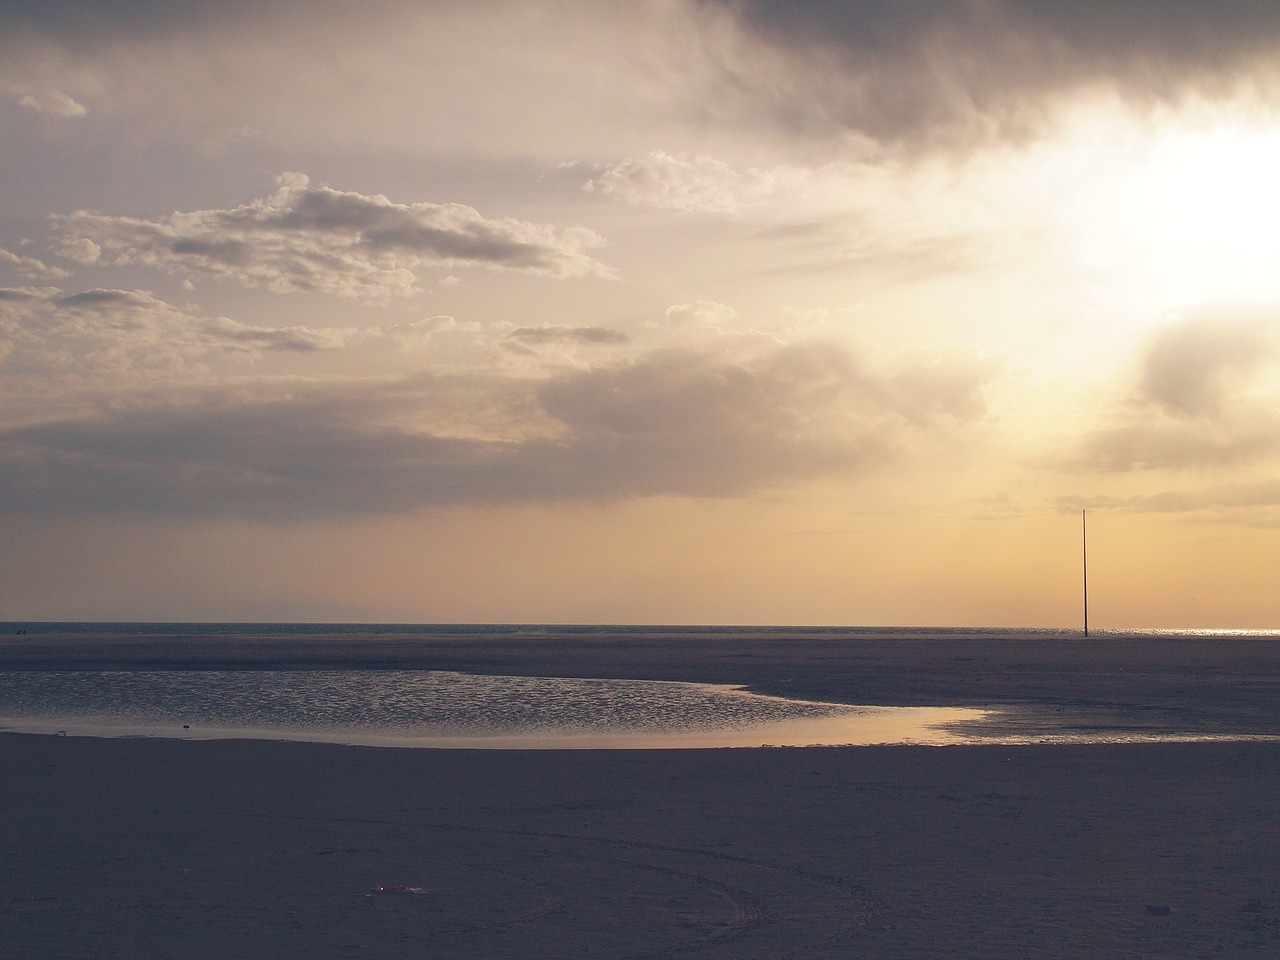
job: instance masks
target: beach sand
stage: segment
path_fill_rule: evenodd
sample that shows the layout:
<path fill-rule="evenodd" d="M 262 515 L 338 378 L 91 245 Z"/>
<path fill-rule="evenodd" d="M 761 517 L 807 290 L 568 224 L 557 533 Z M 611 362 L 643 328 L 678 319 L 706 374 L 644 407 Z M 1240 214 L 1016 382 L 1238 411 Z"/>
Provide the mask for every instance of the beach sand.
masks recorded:
<path fill-rule="evenodd" d="M 1276 957 L 1280 942 L 1280 742 L 1245 742 L 640 751 L 437 751 L 238 741 L 198 742 L 0 735 L 0 956 L 20 958 L 785 957 L 961 958 Z M 866 702 L 1038 702 L 1045 710 L 1089 708 L 1140 726 L 1156 714 L 1210 731 L 1275 732 L 1279 667 L 1275 642 L 1167 642 L 995 641 L 976 638 L 942 645 L 932 641 L 700 644 L 618 648 L 606 640 L 548 645 L 521 661 L 517 645 L 466 643 L 416 654 L 419 664 L 507 672 L 732 680 Z M 173 654 L 164 644 L 123 654 L 118 641 L 92 654 L 137 668 Z M 33 641 L 0 647 L 0 668 L 31 667 Z M 264 638 L 259 653 L 277 667 L 294 655 Z M 87 663 L 87 649 L 58 642 L 62 665 Z M 232 654 L 211 643 L 205 654 L 227 666 Z M 387 648 L 372 658 L 387 663 L 406 654 Z"/>

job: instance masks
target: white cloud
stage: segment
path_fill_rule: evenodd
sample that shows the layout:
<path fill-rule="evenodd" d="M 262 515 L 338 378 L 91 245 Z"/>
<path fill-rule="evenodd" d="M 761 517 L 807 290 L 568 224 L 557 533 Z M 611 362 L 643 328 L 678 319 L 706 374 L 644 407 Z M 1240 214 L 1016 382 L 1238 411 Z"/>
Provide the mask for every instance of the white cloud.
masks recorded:
<path fill-rule="evenodd" d="M 715 301 L 699 300 L 694 302 L 671 305 L 665 309 L 661 326 L 693 332 L 705 330 L 720 331 L 737 316 L 737 311 L 729 306 Z"/>
<path fill-rule="evenodd" d="M 61 256 L 72 261 L 84 264 L 94 264 L 100 259 L 102 251 L 98 244 L 87 238 L 78 238 L 76 239 L 64 239 L 60 245 L 58 251 Z"/>
<path fill-rule="evenodd" d="M 19 97 L 18 104 L 27 109 L 50 116 L 65 118 L 78 118 L 87 115 L 88 109 L 61 90 L 49 89 L 26 94 Z"/>
<path fill-rule="evenodd" d="M 704 155 L 690 157 L 674 155 L 656 149 L 643 158 L 627 159 L 614 163 L 584 185 L 583 189 L 629 203 L 685 213 L 698 212 L 731 212 L 760 203 L 772 197 L 778 190 L 794 184 L 805 176 L 803 171 L 786 167 L 764 170 L 752 168 L 740 173 L 723 161 Z"/>
<path fill-rule="evenodd" d="M 311 291 L 375 301 L 417 293 L 419 269 L 473 266 L 525 272 L 550 277 L 610 276 L 610 271 L 585 252 L 604 242 L 596 233 L 581 227 L 558 229 L 511 219 L 487 219 L 469 205 L 425 203 L 397 204 L 380 195 L 369 196 L 310 185 L 308 177 L 290 173 L 279 178 L 277 191 L 266 198 L 232 209 L 193 211 L 150 220 L 80 211 L 59 219 L 65 245 L 89 258 L 95 244 L 110 263 L 152 266 L 185 275 L 218 277 L 278 292 Z"/>
<path fill-rule="evenodd" d="M 176 376 L 220 356 L 257 358 L 268 352 L 302 353 L 338 349 L 361 335 L 353 329 L 311 329 L 304 326 L 270 327 L 247 324 L 226 317 L 202 318 L 165 302 L 145 291 L 98 289 L 69 294 L 55 287 L 0 288 L 0 345 L 6 355 L 3 360 L 10 390 L 29 390 L 32 376 L 38 380 L 43 391 L 93 383 L 126 385 L 134 379 L 160 375 Z"/>
<path fill-rule="evenodd" d="M 0 247 L 0 263 L 6 263 L 12 266 L 17 274 L 27 279 L 63 279 L 69 275 L 67 271 L 60 268 L 47 265 L 37 258 L 20 256 Z"/>

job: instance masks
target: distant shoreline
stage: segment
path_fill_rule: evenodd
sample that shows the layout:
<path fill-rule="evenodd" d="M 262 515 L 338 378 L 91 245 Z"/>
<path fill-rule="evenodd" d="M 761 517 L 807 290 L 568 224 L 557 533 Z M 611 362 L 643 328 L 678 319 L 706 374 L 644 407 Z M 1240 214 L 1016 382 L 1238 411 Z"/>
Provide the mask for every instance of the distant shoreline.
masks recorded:
<path fill-rule="evenodd" d="M 1081 627 L 1066 626 L 785 624 L 577 623 L 354 621 L 228 621 L 206 620 L 182 621 L 148 620 L 140 621 L 12 620 L 0 622 L 0 639 L 23 629 L 34 635 L 168 634 L 189 635 L 399 634 L 541 636 L 619 634 L 687 635 L 877 637 L 931 637 L 944 638 L 985 637 L 1084 637 Z M 1178 627 L 1135 627 L 1111 628 L 1094 626 L 1089 631 L 1102 637 L 1163 637 L 1171 639 L 1190 637 L 1280 637 L 1280 628 Z"/>

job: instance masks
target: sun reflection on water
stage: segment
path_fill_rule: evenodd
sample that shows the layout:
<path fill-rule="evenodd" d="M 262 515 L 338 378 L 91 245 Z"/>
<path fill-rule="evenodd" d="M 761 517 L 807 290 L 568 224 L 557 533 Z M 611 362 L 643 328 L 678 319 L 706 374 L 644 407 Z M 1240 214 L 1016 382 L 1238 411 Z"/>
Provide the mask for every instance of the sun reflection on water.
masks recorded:
<path fill-rule="evenodd" d="M 394 746 L 489 748 L 623 748 L 839 745 L 890 743 L 944 744 L 963 741 L 947 725 L 982 721 L 986 711 L 953 707 L 864 707 L 761 696 L 728 686 L 674 682 L 479 676 L 446 672 L 356 671 L 49 672 L 0 674 L 0 726 L 15 730 L 103 735 L 179 736 L 193 738 L 264 738 Z"/>

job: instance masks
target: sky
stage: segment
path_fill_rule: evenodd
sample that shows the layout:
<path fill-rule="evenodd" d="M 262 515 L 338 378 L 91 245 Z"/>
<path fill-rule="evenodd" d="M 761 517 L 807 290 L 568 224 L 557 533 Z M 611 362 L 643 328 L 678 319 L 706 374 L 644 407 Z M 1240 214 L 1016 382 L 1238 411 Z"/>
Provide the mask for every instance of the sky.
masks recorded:
<path fill-rule="evenodd" d="M 1080 626 L 1082 511 L 1087 511 L 1091 627 L 1280 628 L 1280 166 L 1280 6 L 1268 0 L 894 0 L 527 0 L 308 2 L 301 0 L 0 0 L 0 621 L 54 619 Z"/>

